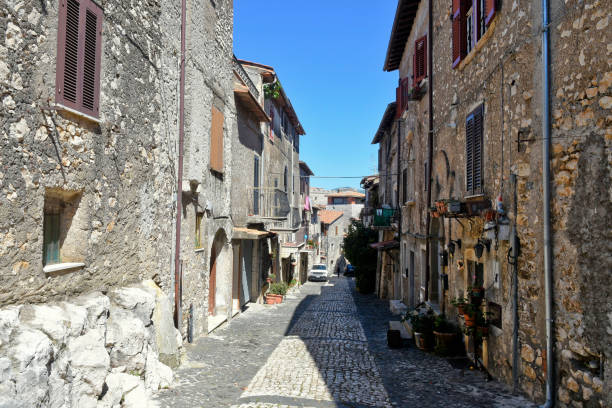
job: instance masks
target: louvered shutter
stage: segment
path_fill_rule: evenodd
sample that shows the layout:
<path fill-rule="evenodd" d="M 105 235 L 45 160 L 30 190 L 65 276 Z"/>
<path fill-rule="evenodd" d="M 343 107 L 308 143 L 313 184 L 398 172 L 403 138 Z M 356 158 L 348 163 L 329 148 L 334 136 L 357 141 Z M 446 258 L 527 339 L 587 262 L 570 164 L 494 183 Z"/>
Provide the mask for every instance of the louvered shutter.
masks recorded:
<path fill-rule="evenodd" d="M 466 55 L 467 45 L 466 20 L 465 22 L 466 2 L 463 0 L 453 0 L 453 11 L 452 34 L 452 67 L 455 68 Z"/>
<path fill-rule="evenodd" d="M 56 102 L 91 116 L 99 117 L 99 90 L 101 57 L 103 12 L 96 4 L 89 0 L 61 0 L 59 14 L 56 78 Z"/>
<path fill-rule="evenodd" d="M 466 192 L 469 196 L 474 194 L 473 174 L 474 156 L 474 115 L 470 114 L 467 119 L 466 124 Z"/>
<path fill-rule="evenodd" d="M 490 24 L 494 17 L 496 12 L 496 0 L 485 0 L 485 8 L 486 6 L 485 13 L 485 23 L 487 26 Z"/>
<path fill-rule="evenodd" d="M 402 110 L 402 106 L 401 89 L 399 85 L 396 89 L 396 118 L 398 118 L 401 116 Z"/>
<path fill-rule="evenodd" d="M 224 168 L 223 163 L 223 128 L 224 116 L 219 110 L 214 107 L 212 109 L 211 138 L 210 149 L 210 168 L 219 173 L 223 173 Z"/>
<path fill-rule="evenodd" d="M 418 85 L 419 82 L 427 76 L 427 37 L 425 36 L 415 41 L 415 85 Z"/>
<path fill-rule="evenodd" d="M 483 107 L 481 104 L 474 112 L 474 140 L 473 167 L 473 189 L 475 194 L 478 194 L 482 192 L 482 182 L 483 154 Z"/>

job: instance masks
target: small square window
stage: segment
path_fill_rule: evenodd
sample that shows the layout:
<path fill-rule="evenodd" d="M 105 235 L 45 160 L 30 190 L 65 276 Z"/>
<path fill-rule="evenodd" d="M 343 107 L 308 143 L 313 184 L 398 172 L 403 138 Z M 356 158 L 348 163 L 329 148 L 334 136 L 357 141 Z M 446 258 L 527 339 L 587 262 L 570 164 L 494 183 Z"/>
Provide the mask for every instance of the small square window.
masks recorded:
<path fill-rule="evenodd" d="M 201 225 L 203 217 L 203 213 L 197 213 L 195 219 L 195 249 L 200 249 L 202 248 L 201 229 Z"/>

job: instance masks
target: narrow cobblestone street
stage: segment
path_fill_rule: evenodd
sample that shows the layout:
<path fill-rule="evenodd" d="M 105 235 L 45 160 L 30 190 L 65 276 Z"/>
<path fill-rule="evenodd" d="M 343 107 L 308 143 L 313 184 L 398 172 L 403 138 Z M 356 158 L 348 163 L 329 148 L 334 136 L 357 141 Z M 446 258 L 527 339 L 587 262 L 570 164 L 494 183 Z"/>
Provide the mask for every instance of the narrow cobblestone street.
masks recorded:
<path fill-rule="evenodd" d="M 352 279 L 334 278 L 327 284 L 307 283 L 280 306 L 250 305 L 249 310 L 212 335 L 199 339 L 187 349 L 187 361 L 177 373 L 177 378 L 171 389 L 160 392 L 157 397 L 162 407 L 230 407 L 234 408 L 309 407 L 532 407 L 528 401 L 510 394 L 501 383 L 485 382 L 481 373 L 453 368 L 447 360 L 410 348 L 391 350 L 386 346 L 386 326 L 392 317 L 381 300 L 356 293 Z"/>

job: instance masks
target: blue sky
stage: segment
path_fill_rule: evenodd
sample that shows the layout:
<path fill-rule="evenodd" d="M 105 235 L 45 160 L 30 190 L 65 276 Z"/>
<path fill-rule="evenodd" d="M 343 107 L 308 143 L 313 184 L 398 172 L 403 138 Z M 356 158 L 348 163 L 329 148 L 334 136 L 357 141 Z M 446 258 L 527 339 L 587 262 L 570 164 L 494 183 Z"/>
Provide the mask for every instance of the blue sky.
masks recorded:
<path fill-rule="evenodd" d="M 395 99 L 395 89 L 397 85 L 397 72 L 385 73 L 382 69 L 397 2 L 393 0 L 316 0 L 307 2 L 290 0 L 234 0 L 234 53 L 239 58 L 274 66 L 307 134 L 301 138 L 300 158 L 306 162 L 317 176 L 362 176 L 375 172 L 378 146 L 370 144 L 387 104 Z M 347 186 L 359 187 L 359 179 L 323 179 L 313 178 L 310 183 L 314 186 L 328 188 Z"/>

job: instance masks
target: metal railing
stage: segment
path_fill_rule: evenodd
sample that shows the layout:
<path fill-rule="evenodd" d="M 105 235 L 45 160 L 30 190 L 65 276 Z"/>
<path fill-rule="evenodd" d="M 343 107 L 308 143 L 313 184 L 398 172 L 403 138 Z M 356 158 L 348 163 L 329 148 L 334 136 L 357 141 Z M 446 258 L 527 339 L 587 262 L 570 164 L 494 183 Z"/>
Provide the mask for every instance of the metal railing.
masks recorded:
<path fill-rule="evenodd" d="M 248 74 L 244 69 L 240 62 L 237 59 L 235 55 L 233 57 L 233 68 L 249 89 L 249 90 L 257 100 L 259 100 L 260 94 Z"/>
<path fill-rule="evenodd" d="M 291 211 L 291 210 L 286 192 L 278 188 L 270 187 L 250 187 L 247 189 L 248 211 L 248 215 L 252 216 L 268 218 L 286 218 Z"/>
<path fill-rule="evenodd" d="M 397 209 L 385 208 L 379 208 L 375 210 L 373 222 L 373 227 L 391 227 L 392 223 L 398 220 L 399 211 Z"/>

